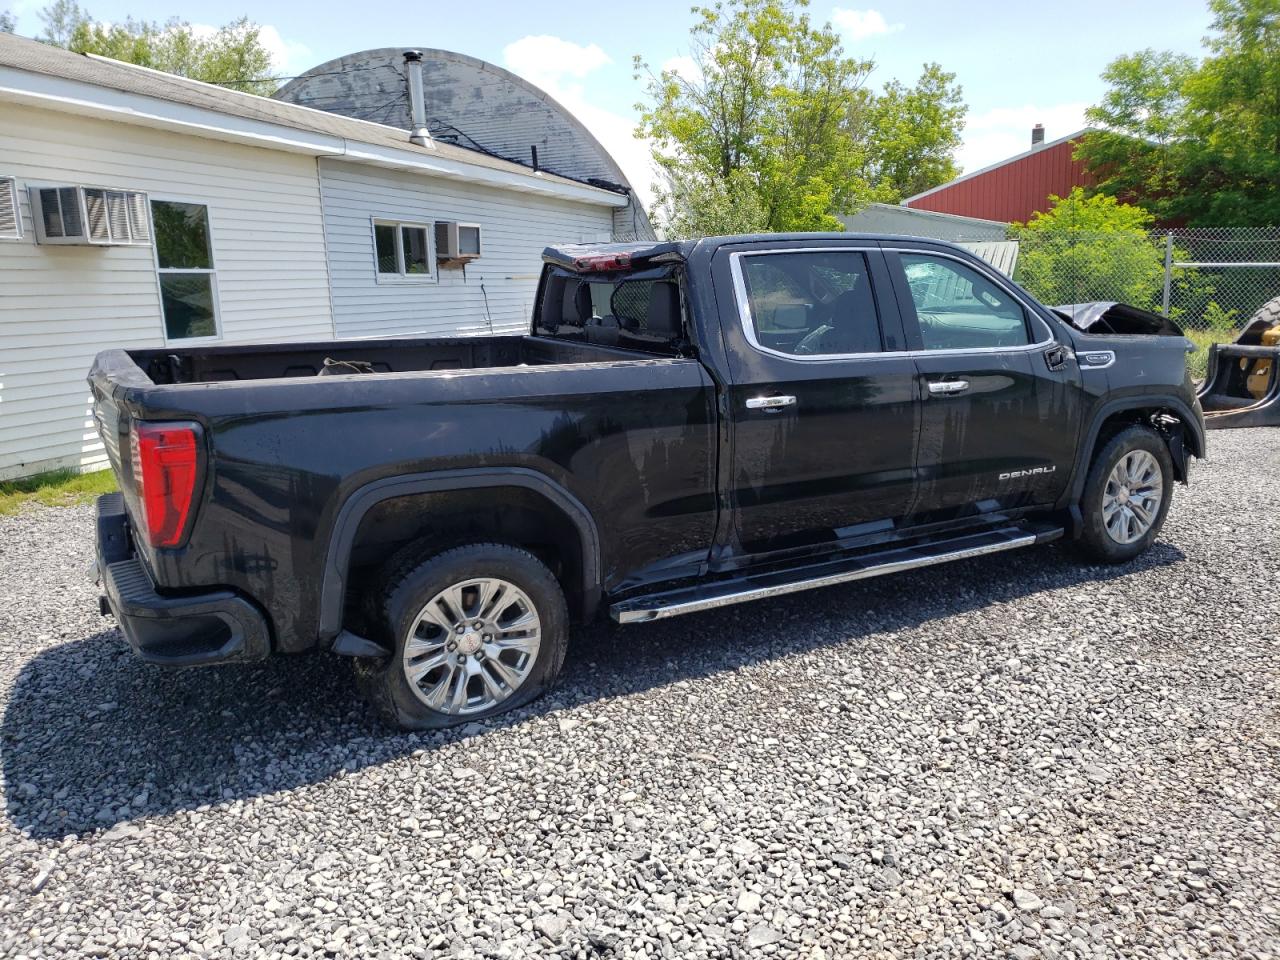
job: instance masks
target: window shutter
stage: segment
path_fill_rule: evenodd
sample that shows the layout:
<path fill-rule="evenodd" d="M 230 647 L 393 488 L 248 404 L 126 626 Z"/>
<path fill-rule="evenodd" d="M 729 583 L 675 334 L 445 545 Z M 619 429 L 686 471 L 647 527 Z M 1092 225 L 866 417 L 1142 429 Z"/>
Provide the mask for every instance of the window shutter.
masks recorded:
<path fill-rule="evenodd" d="M 0 239 L 19 239 L 21 235 L 21 223 L 20 212 L 15 179 L 7 178 L 0 178 Z"/>

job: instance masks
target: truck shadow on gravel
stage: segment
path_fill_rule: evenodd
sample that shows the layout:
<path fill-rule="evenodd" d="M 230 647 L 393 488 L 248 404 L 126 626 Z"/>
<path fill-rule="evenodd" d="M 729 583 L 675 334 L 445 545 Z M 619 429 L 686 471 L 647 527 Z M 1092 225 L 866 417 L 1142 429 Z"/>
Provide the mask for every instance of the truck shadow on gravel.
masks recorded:
<path fill-rule="evenodd" d="M 1046 591 L 1126 577 L 1184 560 L 1183 552 L 1162 542 L 1132 564 L 1117 568 L 1088 567 L 1059 547 L 1021 553 L 1016 563 L 989 557 L 634 627 L 598 624 L 575 632 L 560 686 L 553 694 L 502 718 L 433 734 L 402 734 L 389 730 L 357 696 L 347 662 L 328 656 L 283 657 L 258 664 L 168 672 L 138 663 L 114 628 L 45 651 L 23 666 L 10 692 L 1 726 L 7 814 L 15 826 L 37 839 L 93 831 L 152 816 L 286 791 L 425 749 L 430 751 L 562 709 L 648 690 L 887 631 L 907 630 L 929 621 Z"/>

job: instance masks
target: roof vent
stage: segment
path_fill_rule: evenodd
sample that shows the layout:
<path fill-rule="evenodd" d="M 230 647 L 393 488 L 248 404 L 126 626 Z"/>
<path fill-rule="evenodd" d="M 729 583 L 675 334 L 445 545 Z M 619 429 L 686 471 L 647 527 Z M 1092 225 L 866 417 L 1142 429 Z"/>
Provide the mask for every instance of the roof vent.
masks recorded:
<path fill-rule="evenodd" d="M 424 146 L 431 142 L 431 136 L 426 124 L 426 113 L 421 52 L 416 49 L 403 52 L 408 83 L 412 129 L 410 133 L 410 142 Z"/>
<path fill-rule="evenodd" d="M 1031 133 L 1031 144 L 1033 150 L 1043 146 L 1045 139 L 1045 130 L 1042 123 L 1036 123 L 1033 127 Z"/>

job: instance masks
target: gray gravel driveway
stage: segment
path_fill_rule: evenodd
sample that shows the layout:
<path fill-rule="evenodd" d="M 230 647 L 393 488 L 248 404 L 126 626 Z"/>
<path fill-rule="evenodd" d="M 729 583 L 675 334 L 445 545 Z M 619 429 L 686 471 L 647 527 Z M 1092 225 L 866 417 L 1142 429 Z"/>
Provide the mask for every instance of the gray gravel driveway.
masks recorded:
<path fill-rule="evenodd" d="M 389 733 L 355 695 L 346 664 L 323 656 L 192 672 L 163 673 L 134 661 L 85 578 L 92 528 L 90 508 L 33 508 L 0 521 L 0 724 L 5 814 L 0 829 L 0 956 L 9 957 L 1005 957 L 1280 957 L 1280 429 L 1215 433 L 1212 464 L 1198 464 L 1191 489 L 1179 488 L 1161 543 L 1138 562 L 1116 570 L 1085 566 L 1055 545 L 639 627 L 597 626 L 576 635 L 559 691 L 503 721 L 425 736 Z"/>

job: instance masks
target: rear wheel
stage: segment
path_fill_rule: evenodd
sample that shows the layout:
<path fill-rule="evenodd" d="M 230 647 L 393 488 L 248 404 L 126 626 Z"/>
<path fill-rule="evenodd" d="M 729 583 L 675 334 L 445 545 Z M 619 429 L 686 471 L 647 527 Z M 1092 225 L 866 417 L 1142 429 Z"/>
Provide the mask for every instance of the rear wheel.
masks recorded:
<path fill-rule="evenodd" d="M 1091 558 L 1110 563 L 1126 562 L 1144 552 L 1160 533 L 1170 505 L 1174 478 L 1171 458 L 1163 438 L 1148 426 L 1134 425 L 1123 430 L 1110 439 L 1097 455 L 1087 478 L 1082 501 L 1083 527 L 1081 546 Z"/>
<path fill-rule="evenodd" d="M 493 716 L 529 702 L 552 685 L 562 665 L 567 644 L 567 609 L 561 588 L 551 571 L 529 552 L 501 544 L 478 544 L 453 549 L 390 575 L 384 592 L 381 621 L 394 645 L 392 655 L 380 661 L 357 661 L 357 674 L 366 695 L 389 720 L 407 729 L 434 729 Z"/>

